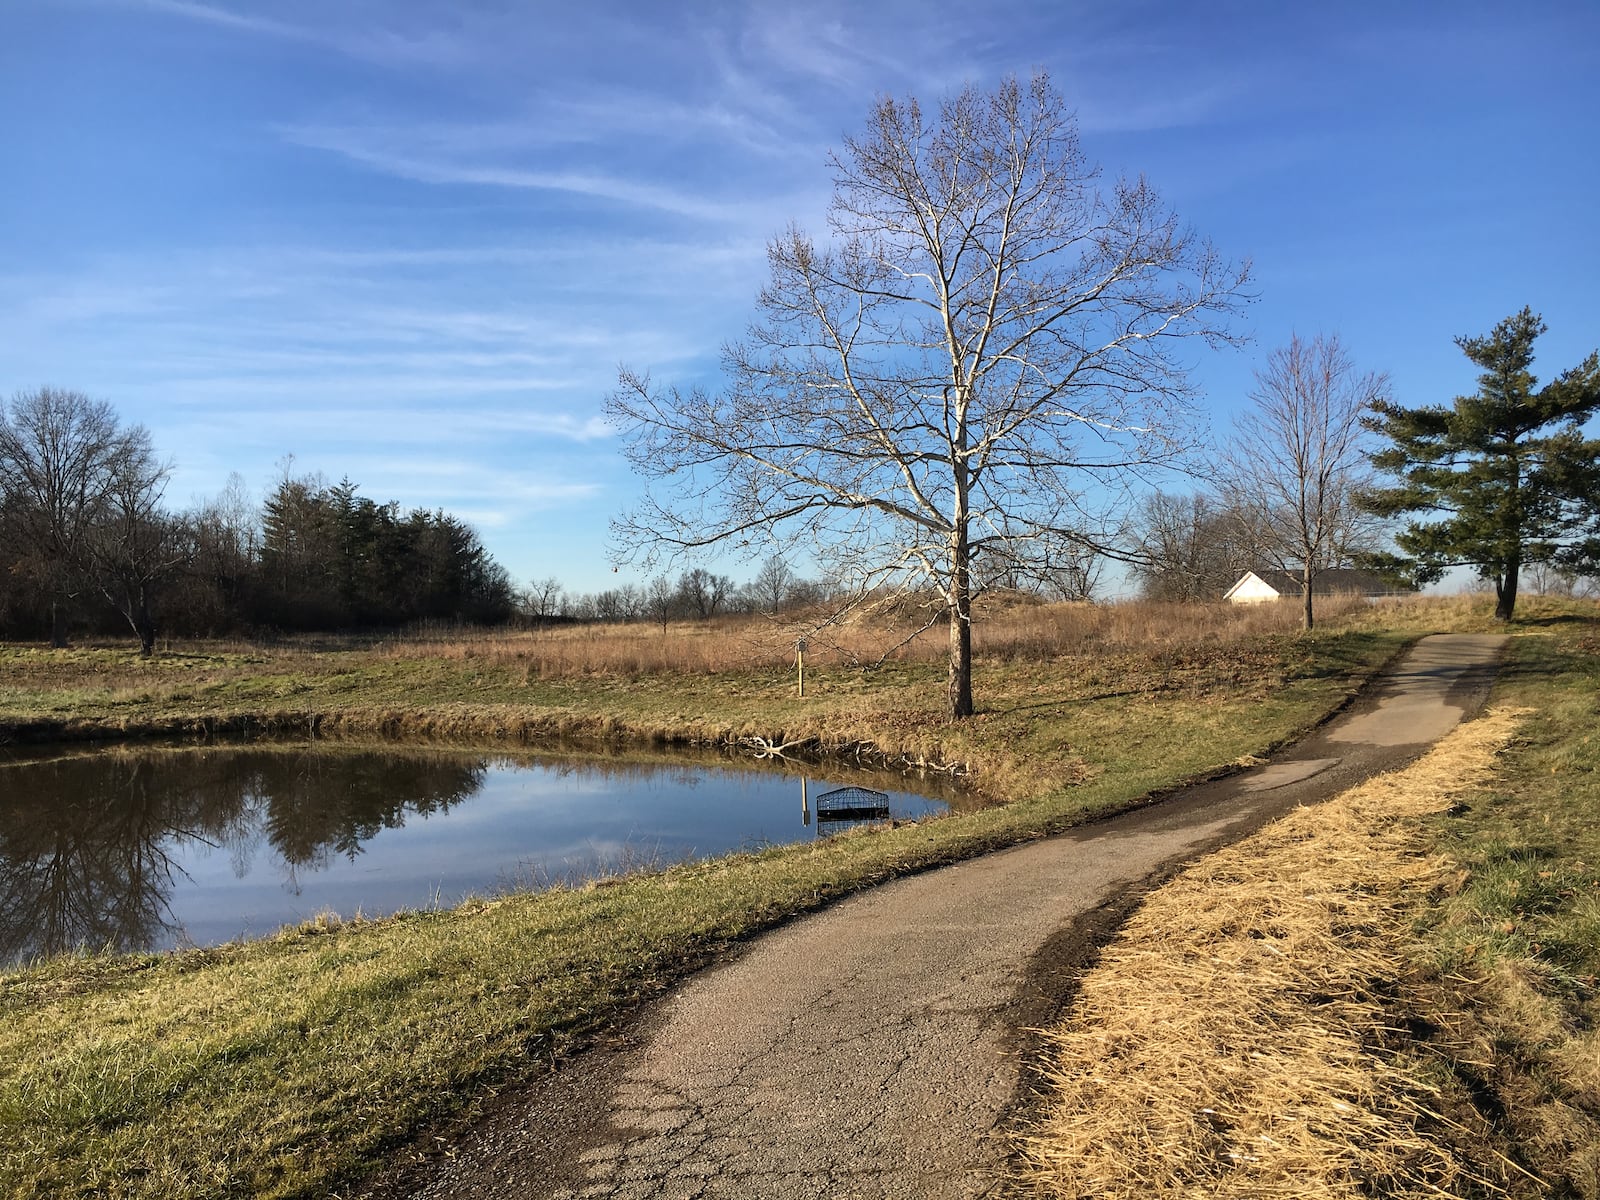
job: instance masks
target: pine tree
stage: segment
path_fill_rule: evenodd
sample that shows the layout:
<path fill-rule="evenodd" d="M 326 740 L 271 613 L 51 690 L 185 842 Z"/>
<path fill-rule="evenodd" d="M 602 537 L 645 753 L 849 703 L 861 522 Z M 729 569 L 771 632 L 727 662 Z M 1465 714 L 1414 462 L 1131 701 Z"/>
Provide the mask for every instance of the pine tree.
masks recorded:
<path fill-rule="evenodd" d="M 1582 425 L 1600 409 L 1600 354 L 1594 353 L 1541 389 L 1531 371 L 1534 340 L 1548 328 L 1539 315 L 1527 308 L 1499 323 L 1487 337 L 1457 337 L 1456 343 L 1481 372 L 1477 394 L 1455 398 L 1452 407 L 1438 405 L 1407 408 L 1386 399 L 1374 403 L 1365 425 L 1392 443 L 1371 457 L 1377 469 L 1400 478 L 1398 485 L 1369 490 L 1363 503 L 1381 517 L 1425 514 L 1405 525 L 1395 539 L 1418 583 L 1436 581 L 1449 566 L 1470 566 L 1496 586 L 1496 620 L 1510 620 L 1515 606 L 1519 572 L 1524 565 L 1547 562 L 1579 574 L 1600 574 L 1600 439 L 1585 438 Z"/>

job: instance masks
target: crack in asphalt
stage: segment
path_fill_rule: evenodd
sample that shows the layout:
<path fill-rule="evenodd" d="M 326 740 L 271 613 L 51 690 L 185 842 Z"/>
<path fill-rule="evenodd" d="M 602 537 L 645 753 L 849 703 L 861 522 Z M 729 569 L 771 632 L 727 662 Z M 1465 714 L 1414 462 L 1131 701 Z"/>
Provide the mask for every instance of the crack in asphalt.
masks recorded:
<path fill-rule="evenodd" d="M 1146 890 L 1194 858 L 1300 804 L 1324 798 L 1411 759 L 1483 701 L 1502 639 L 1460 635 L 1423 640 L 1361 705 L 1260 769 L 1181 791 L 1157 804 L 1045 840 L 880 886 L 755 939 L 736 959 L 693 977 L 646 1013 L 630 1047 L 584 1054 L 454 1137 L 445 1156 L 392 1171 L 361 1193 L 372 1200 L 528 1197 L 634 1200 L 910 1198 L 936 1200 L 1002 1195 L 1015 1123 L 1029 1112 L 1039 1090 L 1036 1029 L 1062 1011 L 1085 967 Z"/>

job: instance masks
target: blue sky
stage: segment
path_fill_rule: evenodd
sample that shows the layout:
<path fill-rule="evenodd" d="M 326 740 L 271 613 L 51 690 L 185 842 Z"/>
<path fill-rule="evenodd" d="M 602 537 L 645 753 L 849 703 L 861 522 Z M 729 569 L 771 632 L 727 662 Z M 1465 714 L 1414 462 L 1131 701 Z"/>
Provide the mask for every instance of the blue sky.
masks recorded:
<path fill-rule="evenodd" d="M 763 244 L 792 220 L 820 234 L 830 184 L 824 157 L 884 93 L 932 100 L 962 85 L 1045 68 L 1078 114 L 1086 150 L 1109 174 L 1145 172 L 1177 212 L 1230 257 L 1254 260 L 1258 298 L 1242 324 L 1255 343 L 1243 352 L 1194 352 L 1204 409 L 1225 428 L 1263 356 L 1291 334 L 1339 333 L 1362 368 L 1388 371 L 1402 403 L 1443 401 L 1474 386 L 1470 366 L 1451 342 L 1530 304 L 1549 322 L 1538 365 L 1546 378 L 1600 344 L 1600 242 L 1595 225 L 1600 128 L 1600 4 L 1572 3 L 1037 3 L 543 4 L 464 0 L 3 0 L 0 20 L 0 395 L 49 384 L 86 391 L 146 427 L 176 466 L 168 498 L 179 506 L 217 493 L 235 471 L 258 498 L 293 454 L 293 470 L 354 479 L 367 496 L 462 514 L 519 581 L 554 574 L 579 591 L 611 586 L 606 525 L 636 490 L 600 410 L 622 361 L 668 380 L 713 382 L 719 345 L 743 330 L 764 271 Z"/>

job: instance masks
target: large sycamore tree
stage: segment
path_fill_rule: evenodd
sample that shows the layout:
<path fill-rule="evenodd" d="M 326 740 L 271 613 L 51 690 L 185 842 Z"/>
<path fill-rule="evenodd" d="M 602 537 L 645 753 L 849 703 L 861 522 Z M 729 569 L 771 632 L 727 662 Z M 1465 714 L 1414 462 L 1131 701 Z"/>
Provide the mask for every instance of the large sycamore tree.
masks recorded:
<path fill-rule="evenodd" d="M 1450 566 L 1470 566 L 1495 586 L 1497 620 L 1512 618 L 1522 567 L 1546 563 L 1579 575 L 1600 572 L 1600 440 L 1584 437 L 1584 425 L 1600 408 L 1600 354 L 1594 353 L 1541 388 L 1531 370 L 1535 339 L 1547 330 L 1543 319 L 1528 308 L 1500 322 L 1486 337 L 1458 337 L 1455 342 L 1481 371 L 1477 394 L 1455 398 L 1453 404 L 1407 408 L 1389 401 L 1376 402 L 1366 424 L 1389 443 L 1371 458 L 1375 466 L 1399 479 L 1394 485 L 1371 490 L 1364 502 L 1381 517 L 1423 514 L 1403 527 L 1395 539 L 1419 583 L 1435 580 Z"/>
<path fill-rule="evenodd" d="M 862 594 L 891 587 L 931 591 L 949 628 L 949 713 L 972 714 L 972 601 L 988 584 L 1115 543 L 1105 499 L 1142 470 L 1177 458 L 1190 447 L 1189 386 L 1178 350 L 1181 338 L 1229 339 L 1225 321 L 1240 302 L 1248 269 L 1226 263 L 1173 217 L 1143 178 L 1105 185 L 1080 148 L 1075 121 L 1043 74 L 987 92 L 969 86 L 928 115 L 915 100 L 880 99 L 861 133 L 830 158 L 834 187 L 828 239 L 818 241 L 793 227 L 768 245 L 769 277 L 747 336 L 724 347 L 720 388 L 656 386 L 647 375 L 625 368 L 608 406 L 634 466 L 652 482 L 640 504 L 614 525 L 623 556 L 778 546 L 819 556 Z"/>

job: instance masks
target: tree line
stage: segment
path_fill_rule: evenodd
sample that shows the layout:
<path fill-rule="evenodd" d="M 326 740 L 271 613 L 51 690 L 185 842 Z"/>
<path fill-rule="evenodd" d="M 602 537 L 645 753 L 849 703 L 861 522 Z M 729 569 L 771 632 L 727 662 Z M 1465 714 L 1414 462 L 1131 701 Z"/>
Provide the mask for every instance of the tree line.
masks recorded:
<path fill-rule="evenodd" d="M 782 555 L 767 556 L 754 577 L 740 585 L 729 575 L 702 567 L 687 568 L 675 577 L 660 573 L 642 584 L 626 583 L 592 592 L 570 591 L 554 576 L 532 582 L 519 593 L 518 603 L 519 617 L 539 626 L 556 622 L 656 622 L 664 627 L 674 620 L 710 619 L 722 615 L 791 613 L 837 601 L 840 590 L 836 582 L 799 576 Z"/>
<path fill-rule="evenodd" d="M 866 602 L 887 602 L 901 595 L 896 589 L 880 588 L 864 594 L 842 579 L 829 576 L 808 577 L 799 574 L 782 554 L 766 556 L 753 577 L 741 584 L 731 576 L 698 566 L 684 570 L 675 577 L 663 572 L 640 584 L 627 583 L 593 592 L 570 591 L 554 576 L 532 582 L 518 593 L 519 618 L 538 625 L 561 621 L 658 622 L 664 627 L 674 620 L 704 620 L 723 615 L 778 615 L 820 610 L 823 618 Z M 977 563 L 976 574 L 985 581 L 984 591 L 1001 590 L 1032 593 L 1048 600 L 1092 600 L 1108 562 L 1102 556 L 1075 553 L 1045 568 L 1023 573 L 1010 563 Z M 919 607 L 937 603 L 925 595 Z"/>
<path fill-rule="evenodd" d="M 299 630 L 391 625 L 424 619 L 501 621 L 516 611 L 513 583 L 468 524 L 443 511 L 409 510 L 363 497 L 348 479 L 331 486 L 315 476 L 284 475 L 258 509 L 249 503 L 237 478 L 221 496 L 185 512 L 164 504 L 171 465 L 157 456 L 147 429 L 123 424 L 109 404 L 72 390 L 43 387 L 0 403 L 0 632 L 9 637 L 48 636 L 53 646 L 65 646 L 70 631 L 130 628 L 147 656 L 162 632 L 191 635 L 266 629 Z"/>
<path fill-rule="evenodd" d="M 446 512 L 412 509 L 362 496 L 356 483 L 286 470 L 257 505 L 236 476 L 219 496 L 179 512 L 163 503 L 171 466 L 157 455 L 147 429 L 123 423 L 110 404 L 67 389 L 44 387 L 0 402 L 0 637 L 45 637 L 60 648 L 76 630 L 103 634 L 130 628 L 147 656 L 161 634 L 210 636 L 268 630 L 297 632 L 382 628 L 422 621 L 547 624 L 555 621 L 660 622 L 742 613 L 778 614 L 830 601 L 839 589 L 826 581 L 801 577 L 780 555 L 769 556 L 747 583 L 702 566 L 594 592 L 571 591 L 552 576 L 518 589 L 468 524 Z"/>

